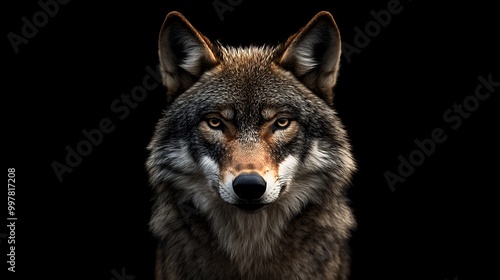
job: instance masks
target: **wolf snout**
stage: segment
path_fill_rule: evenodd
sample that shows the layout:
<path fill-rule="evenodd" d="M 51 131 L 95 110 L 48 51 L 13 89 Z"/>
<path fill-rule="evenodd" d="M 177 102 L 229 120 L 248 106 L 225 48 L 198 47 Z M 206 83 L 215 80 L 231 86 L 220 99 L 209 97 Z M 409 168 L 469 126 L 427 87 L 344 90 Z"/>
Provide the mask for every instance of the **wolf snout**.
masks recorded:
<path fill-rule="evenodd" d="M 264 194 L 266 190 L 266 181 L 259 174 L 253 173 L 243 174 L 239 175 L 234 179 L 233 184 L 233 189 L 238 198 L 242 200 L 248 201 L 252 201 L 260 199 Z"/>

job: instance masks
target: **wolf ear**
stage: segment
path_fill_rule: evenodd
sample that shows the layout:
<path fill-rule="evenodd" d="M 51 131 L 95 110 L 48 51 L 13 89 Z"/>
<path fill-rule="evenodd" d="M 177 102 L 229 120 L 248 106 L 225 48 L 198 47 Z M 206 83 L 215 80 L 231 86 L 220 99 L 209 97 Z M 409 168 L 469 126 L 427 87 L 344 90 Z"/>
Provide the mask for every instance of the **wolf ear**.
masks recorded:
<path fill-rule="evenodd" d="M 167 89 L 167 99 L 170 101 L 193 85 L 202 74 L 209 69 L 215 66 L 218 62 L 213 50 L 213 46 L 209 40 L 193 27 L 181 13 L 175 11 L 169 13 L 166 17 L 161 29 L 159 37 L 159 53 L 160 67 L 163 83 Z"/>
<path fill-rule="evenodd" d="M 297 33 L 291 36 L 284 45 L 285 48 L 279 62 L 282 67 L 290 71 L 314 93 L 324 100 L 331 106 L 333 102 L 333 88 L 335 84 L 338 73 L 341 50 L 341 43 L 339 31 L 332 16 L 329 12 L 323 11 L 315 15 L 313 19 Z"/>

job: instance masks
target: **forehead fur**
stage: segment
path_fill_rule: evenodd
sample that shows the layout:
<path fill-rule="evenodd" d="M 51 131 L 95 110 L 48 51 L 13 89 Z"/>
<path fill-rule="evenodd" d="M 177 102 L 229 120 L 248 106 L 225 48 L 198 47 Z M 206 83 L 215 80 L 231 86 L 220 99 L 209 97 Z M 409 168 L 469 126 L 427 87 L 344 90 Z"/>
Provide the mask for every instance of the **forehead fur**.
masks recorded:
<path fill-rule="evenodd" d="M 272 46 L 255 46 L 235 47 L 218 45 L 217 54 L 219 58 L 219 63 L 201 82 L 206 86 L 212 85 L 218 87 L 218 93 L 228 93 L 234 98 L 249 97 L 248 101 L 254 103 L 260 101 L 260 98 L 271 97 L 279 99 L 279 92 L 299 86 L 300 82 L 288 71 L 282 68 L 277 62 L 282 52 L 282 45 Z M 307 90 L 303 89 L 302 94 Z M 298 90 L 288 90 L 295 92 Z"/>
<path fill-rule="evenodd" d="M 262 70 L 263 67 L 268 67 L 275 61 L 279 48 L 280 47 L 260 46 L 236 47 L 228 47 L 219 45 L 219 50 L 220 60 L 223 66 L 230 70 L 240 70 L 244 69 L 253 70 Z"/>

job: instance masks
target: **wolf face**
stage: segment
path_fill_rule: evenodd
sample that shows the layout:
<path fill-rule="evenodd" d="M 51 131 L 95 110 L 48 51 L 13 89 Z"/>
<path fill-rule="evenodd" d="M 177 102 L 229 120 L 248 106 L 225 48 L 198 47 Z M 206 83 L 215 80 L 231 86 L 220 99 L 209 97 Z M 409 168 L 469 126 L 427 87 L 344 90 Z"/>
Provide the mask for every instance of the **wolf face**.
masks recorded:
<path fill-rule="evenodd" d="M 157 125 L 155 134 L 148 148 L 150 152 L 147 165 L 150 181 L 157 194 L 151 224 L 152 231 L 160 238 L 172 233 L 167 226 L 179 227 L 178 205 L 186 203 L 196 208 L 225 252 L 234 260 L 240 261 L 239 271 L 251 268 L 250 252 L 257 261 L 259 256 L 270 256 L 280 251 L 279 242 L 288 221 L 312 205 L 324 207 L 329 214 L 339 220 L 336 229 L 342 237 L 347 235 L 354 222 L 343 196 L 355 167 L 345 131 L 333 108 L 333 88 L 335 84 L 340 60 L 340 36 L 332 16 L 327 12 L 320 12 L 302 29 L 279 46 L 232 48 L 212 43 L 198 31 L 178 12 L 171 12 L 167 16 L 160 33 L 159 56 L 163 82 L 167 89 L 168 106 Z M 237 236 L 238 231 L 259 233 L 245 239 Z M 237 247 L 245 253 L 236 252 Z"/>

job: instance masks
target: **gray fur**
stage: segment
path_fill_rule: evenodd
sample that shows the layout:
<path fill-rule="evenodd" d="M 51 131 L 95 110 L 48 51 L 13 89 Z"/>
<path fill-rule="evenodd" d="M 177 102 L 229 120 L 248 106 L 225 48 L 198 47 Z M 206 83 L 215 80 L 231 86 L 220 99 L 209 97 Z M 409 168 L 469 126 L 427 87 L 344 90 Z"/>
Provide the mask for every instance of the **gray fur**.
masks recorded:
<path fill-rule="evenodd" d="M 332 90 L 337 76 L 340 51 L 340 36 L 330 13 L 321 12 L 312 19 L 308 25 L 280 46 L 232 48 L 213 44 L 190 25 L 180 13 L 172 12 L 166 18 L 160 37 L 159 51 L 163 78 L 169 102 L 148 148 L 150 153 L 146 166 L 155 195 L 150 227 L 158 242 L 156 279 L 256 279 L 347 279 L 349 274 L 349 237 L 356 224 L 345 194 L 355 167 L 346 133 L 332 106 L 333 98 Z M 229 146 L 236 143 L 254 149 L 259 145 L 269 150 L 268 157 L 280 165 L 280 175 L 269 194 L 269 204 L 259 212 L 250 215 L 231 204 L 229 190 L 221 178 L 221 168 L 229 157 Z M 299 129 L 290 139 L 275 134 L 277 140 L 270 148 L 264 145 L 259 132 L 266 110 L 286 111 L 293 115 Z M 207 113 L 223 111 L 229 116 L 237 132 L 235 137 L 226 142 L 207 140 L 198 127 Z M 182 206 L 194 207 L 195 211 L 186 213 Z M 214 131 L 214 137 L 222 139 L 221 132 Z"/>

